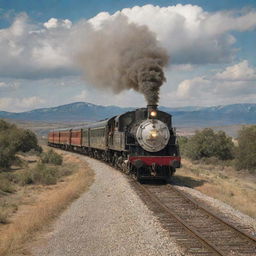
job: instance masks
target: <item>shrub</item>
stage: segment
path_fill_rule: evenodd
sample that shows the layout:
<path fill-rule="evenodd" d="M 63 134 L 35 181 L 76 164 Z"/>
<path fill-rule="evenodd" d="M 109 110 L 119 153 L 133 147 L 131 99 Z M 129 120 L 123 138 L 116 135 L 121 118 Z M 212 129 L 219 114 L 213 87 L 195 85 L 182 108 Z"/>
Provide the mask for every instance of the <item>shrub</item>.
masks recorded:
<path fill-rule="evenodd" d="M 45 184 L 46 185 L 56 184 L 58 177 L 58 169 L 53 167 L 49 167 L 43 164 L 41 164 L 39 163 L 33 170 L 32 168 L 31 177 L 33 183 Z"/>
<path fill-rule="evenodd" d="M 1 131 L 0 134 L 0 167 L 5 168 L 9 168 L 12 163 L 15 159 L 16 148 L 15 147 L 12 143 L 12 137 L 8 133 Z"/>
<path fill-rule="evenodd" d="M 8 123 L 2 120 L 0 120 L 0 168 L 4 168 L 6 169 L 10 167 L 16 159 L 15 155 L 18 151 L 27 152 L 33 149 L 37 151 L 41 151 L 41 147 L 38 146 L 36 135 L 32 132 L 28 130 L 19 129 L 14 125 Z"/>
<path fill-rule="evenodd" d="M 3 209 L 2 208 L 1 206 L 0 209 L 0 224 L 7 224 L 8 222 L 8 216 L 7 212 Z"/>
<path fill-rule="evenodd" d="M 17 151 L 28 152 L 31 150 L 33 150 L 41 152 L 42 150 L 40 146 L 38 146 L 38 141 L 36 136 L 32 131 L 28 130 L 20 130 L 18 137 L 18 140 Z"/>
<path fill-rule="evenodd" d="M 23 186 L 29 184 L 33 184 L 33 181 L 31 175 L 31 169 L 28 169 L 28 170 L 21 172 L 20 172 L 15 175 L 15 183 L 17 183 Z"/>
<path fill-rule="evenodd" d="M 204 158 L 215 157 L 218 159 L 223 160 L 232 159 L 234 156 L 234 145 L 231 138 L 227 136 L 222 130 L 216 133 L 210 128 L 206 128 L 205 130 L 199 131 L 187 141 L 186 146 L 184 150 L 186 156 L 194 160 L 198 160 Z"/>
<path fill-rule="evenodd" d="M 248 170 L 256 173 L 256 125 L 248 127 L 246 127 L 239 131 L 238 140 L 238 145 L 236 153 L 236 166 L 238 170 L 242 169 L 246 169 Z"/>
<path fill-rule="evenodd" d="M 32 184 L 38 184 L 49 185 L 56 184 L 57 180 L 59 176 L 59 172 L 58 168 L 50 167 L 42 163 L 38 163 L 35 167 L 24 172 L 19 174 L 19 181 L 21 185 Z"/>
<path fill-rule="evenodd" d="M 178 138 L 178 142 L 181 155 L 185 155 L 186 150 L 186 146 L 188 142 L 188 138 L 184 136 L 179 136 Z"/>
<path fill-rule="evenodd" d="M 13 186 L 8 178 L 6 177 L 5 176 L 2 172 L 0 175 L 0 191 L 6 192 L 9 193 L 13 193 L 15 191 Z"/>
<path fill-rule="evenodd" d="M 3 150 L 0 148 L 0 167 L 4 169 L 8 169 L 15 160 L 15 153 L 14 153 L 10 150 L 9 149 Z"/>
<path fill-rule="evenodd" d="M 12 124 L 8 123 L 5 121 L 1 119 L 0 120 L 0 131 L 2 131 L 7 130 L 11 128 L 15 128 L 16 126 Z"/>
<path fill-rule="evenodd" d="M 57 165 L 61 165 L 63 161 L 63 160 L 62 156 L 51 149 L 45 153 L 42 153 L 41 155 L 41 159 L 42 163 L 47 163 Z"/>

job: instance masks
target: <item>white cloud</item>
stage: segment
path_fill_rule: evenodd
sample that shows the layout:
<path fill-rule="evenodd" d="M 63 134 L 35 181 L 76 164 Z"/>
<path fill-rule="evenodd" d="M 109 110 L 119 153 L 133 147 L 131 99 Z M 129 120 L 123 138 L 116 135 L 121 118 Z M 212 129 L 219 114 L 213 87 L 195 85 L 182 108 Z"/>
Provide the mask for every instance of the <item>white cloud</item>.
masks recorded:
<path fill-rule="evenodd" d="M 73 100 L 78 101 L 84 101 L 88 100 L 88 96 L 86 90 L 82 90 L 81 93 L 73 97 Z"/>
<path fill-rule="evenodd" d="M 8 87 L 8 84 L 4 82 L 0 82 L 0 88 Z"/>
<path fill-rule="evenodd" d="M 19 101 L 19 105 L 23 108 L 29 108 L 36 107 L 36 106 L 45 102 L 45 100 L 37 96 L 31 96 L 33 97 L 23 98 Z"/>
<path fill-rule="evenodd" d="M 250 67 L 248 61 L 246 60 L 243 61 L 235 65 L 228 67 L 222 72 L 217 73 L 215 77 L 217 79 L 229 81 L 245 81 L 256 80 L 256 68 L 254 68 Z"/>
<path fill-rule="evenodd" d="M 43 29 L 37 24 L 31 24 L 27 15 L 25 14 L 19 14 L 9 28 L 0 29 L 0 76 L 4 77 L 25 78 L 32 78 L 36 79 L 41 77 L 64 76 L 73 73 L 72 66 L 72 62 L 70 58 L 70 52 L 66 50 L 67 44 L 67 38 L 69 34 L 71 25 L 67 20 L 57 20 L 57 26 L 55 30 L 49 29 Z"/>
<path fill-rule="evenodd" d="M 50 18 L 48 21 L 43 24 L 45 28 L 50 29 L 59 28 L 57 27 L 62 27 L 70 29 L 72 25 L 72 22 L 71 21 L 67 19 L 63 20 L 59 20 L 55 18 Z"/>
<path fill-rule="evenodd" d="M 211 84 L 208 80 L 202 77 L 196 77 L 190 80 L 185 80 L 180 83 L 177 90 L 177 96 L 181 98 L 184 98 L 199 97 L 202 91 L 204 91 L 208 90 Z M 195 91 L 195 87 L 196 89 L 196 94 Z"/>
<path fill-rule="evenodd" d="M 233 59 L 237 51 L 234 44 L 236 40 L 231 31 L 246 31 L 255 29 L 256 23 L 256 11 L 240 12 L 207 12 L 197 5 L 180 5 L 165 7 L 146 5 L 141 7 L 126 8 L 112 15 L 106 12 L 97 15 L 89 21 L 98 30 L 103 23 L 115 18 L 120 13 L 128 17 L 128 21 L 143 25 L 147 25 L 156 35 L 160 43 L 167 48 L 171 58 L 172 67 L 165 73 L 171 72 L 167 82 L 161 90 L 160 104 L 176 106 L 189 105 L 206 105 L 227 104 L 237 102 L 254 102 L 256 97 L 256 68 L 249 65 L 247 60 L 227 67 L 221 71 L 216 71 L 214 75 L 208 76 L 197 75 L 196 77 L 182 81 L 176 90 L 175 81 L 179 81 L 186 71 L 194 71 L 198 74 L 197 67 L 211 63 L 229 62 Z M 107 105 L 115 104 L 122 106 L 141 106 L 145 105 L 143 96 L 133 91 L 126 91 L 117 95 L 92 89 L 83 90 L 83 84 L 74 70 L 73 57 L 74 51 L 78 45 L 83 44 L 82 38 L 86 38 L 88 32 L 88 20 L 82 20 L 75 24 L 68 20 L 52 18 L 41 24 L 32 24 L 27 15 L 23 13 L 16 17 L 11 26 L 0 30 L 0 77 L 2 76 L 0 83 L 1 96 L 0 101 L 0 110 L 15 111 L 23 111 L 44 106 L 48 104 L 63 104 L 67 98 L 77 101 L 84 101 Z M 47 97 L 44 93 L 52 87 L 54 92 L 61 89 L 60 100 L 51 95 Z M 20 87 L 15 93 L 26 91 L 27 97 L 15 98 L 9 92 Z M 39 89 L 38 94 L 42 95 L 48 101 L 36 96 L 31 96 L 31 89 L 35 85 Z M 71 88 L 75 86 L 79 87 L 80 92 L 77 96 Z M 32 80 L 17 80 L 12 78 L 28 78 Z M 69 79 L 74 73 L 73 81 Z M 32 81 L 39 78 L 43 80 Z"/>
<path fill-rule="evenodd" d="M 3 88 L 8 88 L 15 89 L 19 88 L 20 84 L 18 82 L 14 81 L 10 82 L 0 82 L 0 89 Z"/>
<path fill-rule="evenodd" d="M 44 25 L 44 27 L 46 27 L 47 29 L 56 28 L 57 28 L 58 24 L 58 20 L 56 18 L 52 18 L 50 19 L 42 25 Z"/>
<path fill-rule="evenodd" d="M 236 40 L 229 32 L 232 31 L 245 31 L 250 30 L 256 27 L 256 11 L 251 11 L 246 13 L 228 12 L 218 12 L 212 13 L 204 11 L 201 7 L 194 5 L 183 5 L 179 4 L 175 6 L 162 7 L 150 5 L 146 5 L 141 7 L 137 6 L 119 11 L 112 15 L 105 12 L 99 14 L 89 21 L 97 28 L 101 27 L 101 24 L 122 13 L 128 17 L 129 21 L 142 25 L 146 25 L 154 32 L 161 43 L 168 49 L 173 63 L 190 63 L 195 64 L 224 62 L 232 60 L 236 50 L 232 47 Z"/>
<path fill-rule="evenodd" d="M 182 81 L 178 86 L 175 96 L 179 98 L 180 101 L 189 100 L 190 104 L 203 104 L 208 105 L 225 104 L 239 102 L 252 102 L 253 97 L 255 102 L 256 94 L 256 88 L 255 84 L 256 80 L 256 68 L 250 67 L 248 62 L 249 61 L 245 60 L 241 62 L 232 66 L 226 67 L 224 71 L 218 72 L 212 76 L 206 77 L 196 77 L 192 79 Z"/>
<path fill-rule="evenodd" d="M 171 70 L 180 71 L 191 71 L 195 69 L 195 66 L 194 66 L 190 64 L 183 64 L 175 65 L 175 64 L 171 66 Z"/>
<path fill-rule="evenodd" d="M 233 31 L 246 31 L 256 28 L 256 11 L 243 12 L 206 12 L 201 7 L 194 5 L 183 5 L 179 4 L 175 6 L 161 7 L 152 5 L 138 6 L 121 10 L 112 15 L 106 12 L 100 13 L 89 21 L 83 20 L 73 25 L 69 19 L 57 19 L 53 17 L 42 24 L 32 24 L 27 15 L 23 13 L 17 16 L 10 27 L 0 30 L 0 76 L 22 78 L 30 78 L 59 77 L 77 73 L 73 64 L 73 57 L 75 49 L 79 44 L 82 45 L 82 38 L 86 36 L 88 24 L 92 24 L 96 28 L 100 28 L 103 23 L 121 14 L 127 16 L 129 21 L 141 25 L 147 25 L 156 35 L 160 43 L 167 48 L 171 58 L 171 63 L 186 68 L 192 67 L 191 65 L 226 62 L 232 61 L 237 51 L 234 47 L 236 39 L 229 33 Z"/>
<path fill-rule="evenodd" d="M 0 98 L 0 109 L 2 110 L 11 111 L 15 111 L 19 112 L 28 110 L 41 106 L 41 104 L 45 103 L 45 100 L 37 96 L 31 96 L 33 97 L 19 98 L 21 99 L 17 98 L 8 97 Z"/>
<path fill-rule="evenodd" d="M 3 110 L 8 110 L 8 109 L 12 102 L 12 98 L 5 97 L 7 98 L 0 98 L 0 109 Z"/>

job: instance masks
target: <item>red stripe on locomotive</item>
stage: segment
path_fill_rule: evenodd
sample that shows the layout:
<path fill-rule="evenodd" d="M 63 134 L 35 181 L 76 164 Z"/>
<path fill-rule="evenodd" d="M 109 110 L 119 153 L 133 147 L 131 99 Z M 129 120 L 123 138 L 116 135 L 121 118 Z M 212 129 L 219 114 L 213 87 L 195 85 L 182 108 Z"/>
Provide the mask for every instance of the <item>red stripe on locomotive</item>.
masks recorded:
<path fill-rule="evenodd" d="M 178 161 L 179 162 L 181 161 L 181 157 L 175 156 L 129 156 L 129 160 L 132 164 L 133 163 L 137 160 L 141 160 L 145 165 L 150 166 L 153 164 L 156 164 L 162 166 L 168 166 L 172 165 L 173 160 L 174 161 Z"/>

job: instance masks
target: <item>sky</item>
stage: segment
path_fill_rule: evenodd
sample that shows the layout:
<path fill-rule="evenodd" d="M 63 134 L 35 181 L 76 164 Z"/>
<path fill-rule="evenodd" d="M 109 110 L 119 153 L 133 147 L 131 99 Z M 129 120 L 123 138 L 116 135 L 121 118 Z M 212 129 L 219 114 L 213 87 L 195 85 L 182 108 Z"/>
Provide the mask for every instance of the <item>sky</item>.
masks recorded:
<path fill-rule="evenodd" d="M 159 45 L 165 49 L 169 57 L 169 63 L 164 69 L 166 81 L 161 88 L 159 105 L 170 107 L 195 106 L 209 106 L 256 102 L 256 0 L 250 0 L 186 0 L 181 1 L 107 0 L 100 1 L 84 0 L 0 0 L 0 111 L 20 112 L 39 108 L 56 106 L 73 102 L 82 101 L 103 105 L 134 106 L 139 107 L 147 105 L 143 95 L 130 89 L 115 93 L 109 89 L 98 89 L 81 71 L 74 60 L 79 48 L 83 47 L 91 29 L 98 30 L 109 22 L 115 20 L 117 16 L 124 16 L 129 23 L 134 23 L 138 26 L 146 26 L 154 35 Z"/>

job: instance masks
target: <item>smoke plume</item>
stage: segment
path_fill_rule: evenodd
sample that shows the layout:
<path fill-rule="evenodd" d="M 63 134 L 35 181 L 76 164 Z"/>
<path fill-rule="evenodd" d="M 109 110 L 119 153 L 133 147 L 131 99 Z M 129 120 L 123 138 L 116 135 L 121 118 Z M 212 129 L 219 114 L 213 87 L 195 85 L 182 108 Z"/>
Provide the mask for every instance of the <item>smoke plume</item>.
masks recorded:
<path fill-rule="evenodd" d="M 100 88 L 111 89 L 115 94 L 127 89 L 133 89 L 143 94 L 148 104 L 157 104 L 159 99 L 159 90 L 165 79 L 163 68 L 168 62 L 168 56 L 165 50 L 159 46 L 155 36 L 146 26 L 140 26 L 133 23 L 128 23 L 127 18 L 121 14 L 108 21 L 104 22 L 100 28 L 94 28 L 90 26 L 86 30 L 86 35 L 80 42 L 79 51 L 76 58 L 76 62 L 84 74 L 84 76 L 91 84 Z"/>

